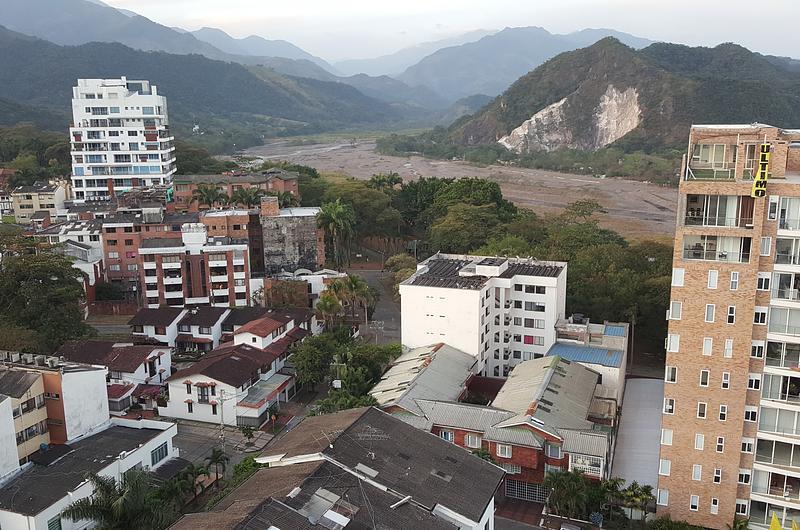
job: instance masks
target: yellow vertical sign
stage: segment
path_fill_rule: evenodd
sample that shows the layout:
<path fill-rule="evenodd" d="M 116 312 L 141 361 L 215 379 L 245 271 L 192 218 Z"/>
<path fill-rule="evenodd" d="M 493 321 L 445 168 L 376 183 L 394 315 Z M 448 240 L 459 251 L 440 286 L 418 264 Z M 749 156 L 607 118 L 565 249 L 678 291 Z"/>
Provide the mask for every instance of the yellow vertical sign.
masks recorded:
<path fill-rule="evenodd" d="M 765 143 L 760 145 L 758 168 L 754 180 L 751 193 L 751 197 L 756 198 L 761 198 L 766 196 L 766 187 L 768 178 L 770 154 L 771 148 L 770 144 Z"/>

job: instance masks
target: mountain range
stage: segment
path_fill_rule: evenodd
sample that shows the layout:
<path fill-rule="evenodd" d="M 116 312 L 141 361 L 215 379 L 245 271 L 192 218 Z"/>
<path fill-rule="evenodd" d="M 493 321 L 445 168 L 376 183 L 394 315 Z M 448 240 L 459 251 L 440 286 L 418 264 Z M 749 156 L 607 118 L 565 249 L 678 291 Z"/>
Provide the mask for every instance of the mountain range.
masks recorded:
<path fill-rule="evenodd" d="M 463 145 L 495 145 L 498 141 L 508 149 L 520 153 L 551 151 L 562 148 L 593 150 L 614 144 L 628 150 L 653 150 L 684 145 L 688 127 L 693 123 L 748 123 L 758 121 L 784 127 L 800 124 L 800 73 L 792 70 L 794 63 L 760 55 L 735 44 L 724 44 L 711 48 L 656 43 L 637 51 L 613 38 L 606 38 L 586 48 L 561 54 L 523 76 L 479 112 L 452 125 L 448 132 L 450 141 Z"/>

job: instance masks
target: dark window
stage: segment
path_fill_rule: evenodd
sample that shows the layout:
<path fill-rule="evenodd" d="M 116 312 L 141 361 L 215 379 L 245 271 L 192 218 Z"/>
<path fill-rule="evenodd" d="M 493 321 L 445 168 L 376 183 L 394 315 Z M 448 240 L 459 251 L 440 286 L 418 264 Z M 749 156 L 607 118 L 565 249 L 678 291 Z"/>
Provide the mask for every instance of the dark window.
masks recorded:
<path fill-rule="evenodd" d="M 217 415 L 217 405 L 215 404 L 211 404 L 211 407 L 212 415 Z"/>
<path fill-rule="evenodd" d="M 190 383 L 186 383 L 186 388 L 187 394 L 191 394 L 192 390 L 192 385 Z"/>
<path fill-rule="evenodd" d="M 187 406 L 188 413 L 193 413 L 193 403 L 188 401 Z"/>

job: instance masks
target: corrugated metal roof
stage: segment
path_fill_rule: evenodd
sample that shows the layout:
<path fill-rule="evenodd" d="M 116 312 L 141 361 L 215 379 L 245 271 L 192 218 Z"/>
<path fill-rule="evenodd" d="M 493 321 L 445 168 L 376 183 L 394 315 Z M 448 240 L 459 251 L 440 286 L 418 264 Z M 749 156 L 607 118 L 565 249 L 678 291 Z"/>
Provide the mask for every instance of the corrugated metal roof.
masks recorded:
<path fill-rule="evenodd" d="M 595 432 L 589 432 L 576 430 L 560 429 L 559 431 L 563 439 L 563 450 L 571 454 L 579 454 L 602 457 L 605 458 L 608 450 L 609 438 L 607 433 Z"/>
<path fill-rule="evenodd" d="M 584 345 L 556 342 L 545 355 L 550 356 L 558 356 L 573 362 L 602 365 L 617 368 L 621 366 L 623 355 L 622 351 Z"/>
<path fill-rule="evenodd" d="M 624 336 L 625 332 L 625 327 L 617 325 L 606 325 L 605 328 L 604 335 L 611 336 Z"/>

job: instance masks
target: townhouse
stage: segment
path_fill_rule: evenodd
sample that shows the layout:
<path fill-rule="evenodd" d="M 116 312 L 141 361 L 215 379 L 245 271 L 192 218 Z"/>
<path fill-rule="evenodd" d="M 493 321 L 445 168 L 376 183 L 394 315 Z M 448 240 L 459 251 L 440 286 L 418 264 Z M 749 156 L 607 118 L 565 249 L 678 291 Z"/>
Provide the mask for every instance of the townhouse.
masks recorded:
<path fill-rule="evenodd" d="M 256 188 L 266 193 L 277 194 L 287 192 L 294 196 L 299 198 L 298 174 L 277 168 L 273 168 L 259 173 L 226 172 L 220 175 L 176 175 L 173 180 L 174 184 L 174 194 L 173 198 L 178 208 L 185 209 L 198 209 L 200 206 L 194 198 L 194 191 L 201 185 L 215 186 L 219 191 L 230 197 L 239 189 Z"/>
<path fill-rule="evenodd" d="M 35 214 L 46 211 L 50 219 L 55 219 L 59 211 L 64 208 L 64 202 L 68 197 L 66 188 L 59 183 L 50 183 L 38 182 L 32 185 L 19 186 L 10 191 L 11 203 L 16 222 L 20 224 L 31 224 Z"/>

